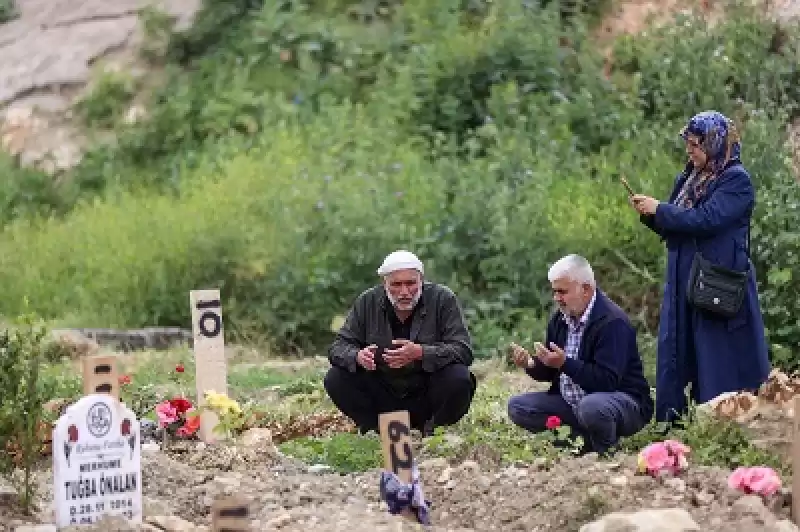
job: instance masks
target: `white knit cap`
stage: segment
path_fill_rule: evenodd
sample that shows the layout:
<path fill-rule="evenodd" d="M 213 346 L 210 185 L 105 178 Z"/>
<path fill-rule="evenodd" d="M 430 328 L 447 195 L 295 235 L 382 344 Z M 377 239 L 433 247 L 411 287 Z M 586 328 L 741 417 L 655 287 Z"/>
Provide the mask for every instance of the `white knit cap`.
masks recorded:
<path fill-rule="evenodd" d="M 413 269 L 417 270 L 424 275 L 424 268 L 422 263 L 415 254 L 404 250 L 399 250 L 389 254 L 384 260 L 377 272 L 379 276 L 384 276 L 393 272 L 404 269 Z"/>

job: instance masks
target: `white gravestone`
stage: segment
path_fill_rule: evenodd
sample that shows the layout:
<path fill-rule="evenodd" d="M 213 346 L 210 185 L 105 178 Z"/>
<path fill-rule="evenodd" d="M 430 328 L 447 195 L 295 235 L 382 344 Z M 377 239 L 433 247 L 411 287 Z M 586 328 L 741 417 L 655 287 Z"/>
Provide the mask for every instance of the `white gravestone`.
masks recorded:
<path fill-rule="evenodd" d="M 110 395 L 104 394 L 95 394 L 85 396 L 68 408 L 55 425 L 52 442 L 54 485 L 53 494 L 57 527 L 64 527 L 72 525 L 92 524 L 105 515 L 121 516 L 134 523 L 142 523 L 142 511 L 141 446 L 138 421 L 134 413 Z"/>

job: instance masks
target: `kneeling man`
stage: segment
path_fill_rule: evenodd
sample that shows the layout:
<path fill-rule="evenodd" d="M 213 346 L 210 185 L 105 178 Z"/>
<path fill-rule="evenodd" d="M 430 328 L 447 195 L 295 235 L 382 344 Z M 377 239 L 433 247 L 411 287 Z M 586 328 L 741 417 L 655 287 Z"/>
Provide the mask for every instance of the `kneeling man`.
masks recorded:
<path fill-rule="evenodd" d="M 326 392 L 337 408 L 354 421 L 362 433 L 378 429 L 378 414 L 395 410 L 408 410 L 412 427 L 423 432 L 424 437 L 432 434 L 434 426 L 453 425 L 468 412 L 476 387 L 476 381 L 469 368 L 473 361 L 471 341 L 459 303 L 453 292 L 445 286 L 425 281 L 423 265 L 415 255 L 407 251 L 397 251 L 387 256 L 378 272 L 384 282 L 369 289 L 358 296 L 329 350 L 328 356 L 331 366 L 324 380 Z"/>
<path fill-rule="evenodd" d="M 545 345 L 538 344 L 533 356 L 517 345 L 512 345 L 512 355 L 517 366 L 523 368 L 534 380 L 552 383 L 548 391 L 527 393 L 512 397 L 508 404 L 508 415 L 516 425 L 533 432 L 543 431 L 548 417 L 557 416 L 586 442 L 584 452 L 604 453 L 617 444 L 620 438 L 633 435 L 648 424 L 653 414 L 653 404 L 648 383 L 643 374 L 643 366 L 637 344 L 636 333 L 624 312 L 597 287 L 591 266 L 582 256 L 568 255 L 551 266 L 548 276 L 559 311 L 555 312 L 548 323 Z"/>

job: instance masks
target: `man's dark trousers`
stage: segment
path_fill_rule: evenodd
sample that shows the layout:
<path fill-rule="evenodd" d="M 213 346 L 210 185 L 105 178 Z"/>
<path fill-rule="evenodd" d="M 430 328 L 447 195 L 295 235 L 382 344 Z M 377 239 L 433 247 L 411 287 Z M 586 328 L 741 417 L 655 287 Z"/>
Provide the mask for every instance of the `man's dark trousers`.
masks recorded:
<path fill-rule="evenodd" d="M 512 397 L 508 404 L 508 413 L 511 420 L 518 426 L 534 433 L 546 430 L 546 419 L 551 416 L 558 416 L 564 425 L 570 426 L 574 435 L 580 435 L 585 441 L 583 452 L 604 453 L 617 444 L 620 438 L 635 434 L 645 426 L 646 422 L 636 401 L 624 392 L 601 392 L 589 394 L 582 399 L 574 410 L 560 395 L 543 392 L 531 392 Z"/>
<path fill-rule="evenodd" d="M 324 379 L 324 386 L 328 395 L 339 410 L 355 422 L 362 433 L 371 430 L 378 431 L 378 415 L 385 412 L 408 409 L 412 428 L 423 431 L 427 422 L 432 421 L 434 426 L 452 425 L 460 420 L 469 410 L 476 388 L 476 379 L 464 364 L 450 364 L 437 371 L 425 375 L 425 383 L 422 388 L 405 395 L 394 393 L 382 379 L 378 371 L 367 371 L 359 366 L 358 371 L 353 373 L 336 366 L 330 368 Z"/>

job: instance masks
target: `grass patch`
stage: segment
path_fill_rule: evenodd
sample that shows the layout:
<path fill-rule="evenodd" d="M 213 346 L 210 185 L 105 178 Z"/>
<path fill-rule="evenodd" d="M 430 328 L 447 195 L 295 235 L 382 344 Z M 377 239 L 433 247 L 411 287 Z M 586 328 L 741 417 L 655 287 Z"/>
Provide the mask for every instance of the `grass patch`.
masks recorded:
<path fill-rule="evenodd" d="M 321 464 L 329 466 L 335 471 L 341 473 L 347 473 L 362 472 L 371 469 L 381 467 L 383 462 L 380 439 L 374 433 L 364 436 L 348 433 L 340 433 L 332 436 L 319 438 L 305 437 L 292 440 L 282 443 L 278 448 L 285 454 L 297 458 L 308 464 Z"/>

